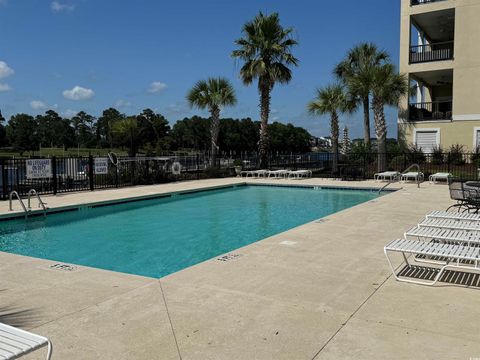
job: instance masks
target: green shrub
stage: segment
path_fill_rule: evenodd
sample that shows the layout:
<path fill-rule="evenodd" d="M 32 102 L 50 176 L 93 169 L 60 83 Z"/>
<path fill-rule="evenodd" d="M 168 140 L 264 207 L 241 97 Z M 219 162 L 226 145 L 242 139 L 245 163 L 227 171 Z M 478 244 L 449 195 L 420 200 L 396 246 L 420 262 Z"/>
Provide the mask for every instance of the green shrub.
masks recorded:
<path fill-rule="evenodd" d="M 406 153 L 408 165 L 410 165 L 416 163 L 425 163 L 426 161 L 426 157 L 421 148 L 416 146 L 417 145 L 412 145 L 407 149 Z"/>
<path fill-rule="evenodd" d="M 436 146 L 433 148 L 432 157 L 432 164 L 439 165 L 443 164 L 445 161 L 445 155 L 442 148 L 440 146 Z"/>
<path fill-rule="evenodd" d="M 448 158 L 450 163 L 454 165 L 463 165 L 465 164 L 464 151 L 464 146 L 459 144 L 455 144 L 450 147 L 449 152 Z"/>

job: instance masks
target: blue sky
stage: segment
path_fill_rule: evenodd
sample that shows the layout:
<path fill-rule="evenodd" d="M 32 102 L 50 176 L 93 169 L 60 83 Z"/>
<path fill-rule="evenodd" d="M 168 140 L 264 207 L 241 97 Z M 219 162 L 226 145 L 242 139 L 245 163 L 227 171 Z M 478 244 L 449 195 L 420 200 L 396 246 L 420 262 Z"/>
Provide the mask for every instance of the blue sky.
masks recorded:
<path fill-rule="evenodd" d="M 283 26 L 293 26 L 300 44 L 294 51 L 301 65 L 294 69 L 292 82 L 288 85 L 275 87 L 272 94 L 272 120 L 292 123 L 306 128 L 315 135 L 329 135 L 328 118 L 313 118 L 305 112 L 306 103 L 313 98 L 315 89 L 332 81 L 332 68 L 354 44 L 366 41 L 374 42 L 390 53 L 394 62 L 398 63 L 400 0 L 348 0 L 336 1 L 302 0 L 293 1 L 233 0 L 183 0 L 169 1 L 147 0 L 0 0 L 0 108 L 6 117 L 18 112 L 37 114 L 51 108 L 66 116 L 82 110 L 98 116 L 103 109 L 113 106 L 127 114 L 134 114 L 149 107 L 166 116 L 171 123 L 186 116 L 207 114 L 189 108 L 185 101 L 185 94 L 196 81 L 212 76 L 226 76 L 234 84 L 239 101 L 236 107 L 223 110 L 223 116 L 258 118 L 258 96 L 256 86 L 244 87 L 238 77 L 239 65 L 230 56 L 236 38 L 240 37 L 242 24 L 257 14 L 259 10 L 269 13 L 279 12 Z M 359 111 L 356 115 L 343 116 L 341 122 L 350 128 L 351 138 L 362 137 L 362 115 Z M 388 110 L 389 136 L 396 136 L 396 112 Z"/>

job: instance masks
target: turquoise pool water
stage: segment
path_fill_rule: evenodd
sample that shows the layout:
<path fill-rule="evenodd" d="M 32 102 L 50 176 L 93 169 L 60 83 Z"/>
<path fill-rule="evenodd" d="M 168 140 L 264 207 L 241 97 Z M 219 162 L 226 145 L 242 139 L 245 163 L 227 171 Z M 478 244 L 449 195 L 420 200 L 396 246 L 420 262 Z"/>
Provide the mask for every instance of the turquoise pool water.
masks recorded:
<path fill-rule="evenodd" d="M 240 186 L 238 187 L 127 203 L 48 215 L 45 219 L 41 217 L 0 222 L 0 251 L 122 272 L 158 278 L 270 236 L 377 197 L 377 192 L 365 191 L 257 186 Z"/>

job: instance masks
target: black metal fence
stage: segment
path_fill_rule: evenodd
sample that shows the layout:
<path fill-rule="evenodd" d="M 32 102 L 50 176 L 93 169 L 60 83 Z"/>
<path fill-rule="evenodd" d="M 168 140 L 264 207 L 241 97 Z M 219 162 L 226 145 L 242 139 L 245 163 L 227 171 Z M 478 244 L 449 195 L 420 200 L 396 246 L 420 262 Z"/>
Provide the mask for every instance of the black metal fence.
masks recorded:
<path fill-rule="evenodd" d="M 339 154 L 337 170 L 333 172 L 333 156 L 329 153 L 315 154 L 293 155 L 289 157 L 288 161 L 279 161 L 277 157 L 270 158 L 269 168 L 306 169 L 313 170 L 314 176 L 321 177 L 330 177 L 346 179 L 372 179 L 378 171 L 378 160 L 379 156 L 385 156 L 386 160 L 386 170 L 402 172 L 412 165 L 417 163 L 427 179 L 429 175 L 441 172 L 449 173 L 455 177 L 466 180 L 475 180 L 480 179 L 479 175 L 480 163 L 480 154 L 474 153 L 441 153 L 425 154 L 421 152 L 409 152 L 405 153 L 389 153 L 380 155 L 376 153 L 361 153 Z"/>
<path fill-rule="evenodd" d="M 208 159 L 201 154 L 186 156 L 180 156 L 119 158 L 115 165 L 106 157 L 54 157 L 46 159 L 26 159 L 22 158 L 8 159 L 0 159 L 0 199 L 7 199 L 12 191 L 17 191 L 21 197 L 27 195 L 30 189 L 34 189 L 40 194 L 53 194 L 130 186 L 155 184 L 186 179 L 198 179 L 205 176 L 204 172 L 208 165 Z"/>
<path fill-rule="evenodd" d="M 34 189 L 40 194 L 55 194 L 78 191 L 90 191 L 101 189 L 141 185 L 159 184 L 174 181 L 199 179 L 215 177 L 235 176 L 238 169 L 259 169 L 259 156 L 255 153 L 228 153 L 219 157 L 214 168 L 209 167 L 210 159 L 208 154 L 200 154 L 181 156 L 174 155 L 170 156 L 151 157 L 119 158 L 117 163 L 113 164 L 107 157 L 75 157 L 71 158 L 55 157 L 44 159 L 0 159 L 0 199 L 7 199 L 12 191 L 17 191 L 20 196 L 26 196 L 30 189 Z M 310 169 L 316 177 L 351 179 L 371 179 L 378 170 L 378 153 L 359 153 L 339 154 L 337 170 L 333 170 L 333 153 L 311 153 L 302 154 L 287 154 L 277 153 L 269 155 L 267 169 L 288 169 L 293 170 Z M 419 152 L 397 153 L 382 154 L 386 157 L 387 170 L 402 172 L 412 164 L 419 164 L 421 171 L 427 176 L 439 172 L 451 173 L 455 177 L 467 180 L 479 180 L 480 154 L 459 152 L 426 154 Z"/>

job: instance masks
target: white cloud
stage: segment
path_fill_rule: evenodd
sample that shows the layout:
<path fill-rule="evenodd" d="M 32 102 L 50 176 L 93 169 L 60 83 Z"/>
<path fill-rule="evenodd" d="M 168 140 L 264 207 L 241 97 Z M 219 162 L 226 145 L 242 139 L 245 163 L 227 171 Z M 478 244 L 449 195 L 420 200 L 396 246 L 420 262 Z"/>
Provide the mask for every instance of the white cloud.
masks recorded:
<path fill-rule="evenodd" d="M 124 107 L 130 107 L 132 106 L 131 102 L 128 101 L 123 99 L 118 99 L 115 103 L 115 107 L 121 108 Z"/>
<path fill-rule="evenodd" d="M 155 81 L 151 83 L 149 88 L 147 91 L 150 93 L 158 93 L 164 90 L 167 86 L 168 85 L 159 81 Z"/>
<path fill-rule="evenodd" d="M 74 110 L 71 109 L 67 109 L 61 113 L 61 116 L 67 118 L 71 118 L 75 116 L 78 112 Z"/>
<path fill-rule="evenodd" d="M 0 83 L 0 92 L 5 92 L 11 90 L 11 88 L 8 84 Z"/>
<path fill-rule="evenodd" d="M 74 10 L 75 9 L 75 5 L 66 3 L 62 3 L 58 1 L 52 1 L 50 5 L 51 11 L 55 13 L 64 12 L 70 12 Z"/>
<path fill-rule="evenodd" d="M 43 110 L 47 108 L 48 106 L 42 101 L 38 100 L 34 100 L 30 102 L 30 107 L 34 110 Z"/>
<path fill-rule="evenodd" d="M 94 91 L 91 89 L 81 87 L 77 85 L 73 88 L 69 90 L 65 90 L 63 91 L 63 95 L 66 99 L 78 101 L 79 100 L 87 100 L 91 98 L 95 95 Z"/>
<path fill-rule="evenodd" d="M 6 62 L 2 61 L 0 61 L 0 79 L 5 78 L 14 74 L 14 70 L 8 66 Z"/>

